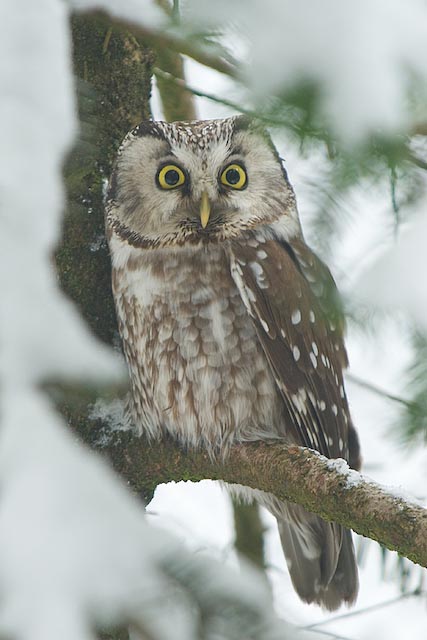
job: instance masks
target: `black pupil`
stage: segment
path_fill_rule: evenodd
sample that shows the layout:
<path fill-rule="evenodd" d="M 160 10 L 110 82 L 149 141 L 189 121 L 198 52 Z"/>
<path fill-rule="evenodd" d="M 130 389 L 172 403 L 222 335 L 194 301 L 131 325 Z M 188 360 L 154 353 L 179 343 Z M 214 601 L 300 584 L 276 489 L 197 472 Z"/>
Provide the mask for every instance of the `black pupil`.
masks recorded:
<path fill-rule="evenodd" d="M 179 173 L 175 170 L 171 169 L 166 172 L 164 177 L 165 181 L 169 186 L 173 186 L 177 184 L 179 181 Z"/>
<path fill-rule="evenodd" d="M 237 184 L 240 180 L 241 177 L 239 171 L 236 169 L 228 169 L 226 173 L 226 179 L 228 183 L 233 185 Z"/>

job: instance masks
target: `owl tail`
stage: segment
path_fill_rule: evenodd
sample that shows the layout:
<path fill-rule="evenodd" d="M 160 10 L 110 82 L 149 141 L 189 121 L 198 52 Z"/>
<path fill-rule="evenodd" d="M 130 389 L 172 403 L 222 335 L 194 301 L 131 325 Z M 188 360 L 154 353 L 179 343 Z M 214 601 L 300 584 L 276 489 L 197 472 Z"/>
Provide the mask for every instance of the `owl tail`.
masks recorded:
<path fill-rule="evenodd" d="M 349 605 L 356 600 L 358 589 L 358 574 L 353 545 L 350 531 L 336 524 L 326 522 L 297 505 L 289 503 L 282 503 L 280 516 L 276 513 L 281 541 L 294 588 L 302 600 L 309 603 L 316 603 L 329 610 L 334 610 L 344 603 Z"/>

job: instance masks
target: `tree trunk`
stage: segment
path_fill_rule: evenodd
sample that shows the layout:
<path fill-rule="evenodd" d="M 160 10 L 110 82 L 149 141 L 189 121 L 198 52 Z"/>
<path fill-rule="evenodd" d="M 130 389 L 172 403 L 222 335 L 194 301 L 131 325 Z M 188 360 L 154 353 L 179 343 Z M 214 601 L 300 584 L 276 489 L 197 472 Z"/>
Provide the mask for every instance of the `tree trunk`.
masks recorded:
<path fill-rule="evenodd" d="M 105 342 L 112 344 L 117 330 L 111 287 L 110 263 L 104 230 L 103 195 L 119 145 L 129 129 L 150 116 L 150 100 L 153 53 L 121 26 L 116 26 L 104 17 L 96 14 L 81 14 L 72 17 L 73 55 L 75 80 L 77 85 L 80 122 L 80 133 L 74 149 L 67 161 L 64 172 L 68 196 L 68 204 L 64 219 L 63 240 L 55 256 L 62 288 L 74 301 L 96 335 Z"/>

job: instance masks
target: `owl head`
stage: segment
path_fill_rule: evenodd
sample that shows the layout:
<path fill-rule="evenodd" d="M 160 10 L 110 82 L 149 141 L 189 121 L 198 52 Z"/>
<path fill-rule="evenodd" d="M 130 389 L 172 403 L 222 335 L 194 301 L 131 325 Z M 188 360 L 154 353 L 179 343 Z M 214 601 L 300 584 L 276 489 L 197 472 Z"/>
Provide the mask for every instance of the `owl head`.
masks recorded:
<path fill-rule="evenodd" d="M 281 160 L 268 134 L 255 120 L 242 116 L 219 120 L 168 123 L 164 122 L 144 121 L 128 133 L 120 148 L 110 183 L 107 199 L 107 224 L 123 239 L 134 246 L 156 248 L 223 241 L 238 237 L 242 232 L 260 227 L 271 230 L 286 231 L 286 237 L 298 235 L 300 231 L 294 194 Z"/>

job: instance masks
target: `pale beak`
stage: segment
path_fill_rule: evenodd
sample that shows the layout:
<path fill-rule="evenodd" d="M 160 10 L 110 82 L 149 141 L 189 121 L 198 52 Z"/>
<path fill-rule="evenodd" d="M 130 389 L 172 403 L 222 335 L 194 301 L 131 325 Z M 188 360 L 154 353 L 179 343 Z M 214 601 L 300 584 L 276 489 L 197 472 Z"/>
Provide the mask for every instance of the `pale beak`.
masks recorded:
<path fill-rule="evenodd" d="M 202 192 L 200 207 L 200 219 L 202 227 L 204 228 L 208 225 L 211 210 L 211 206 L 210 204 L 208 195 L 206 191 Z"/>

